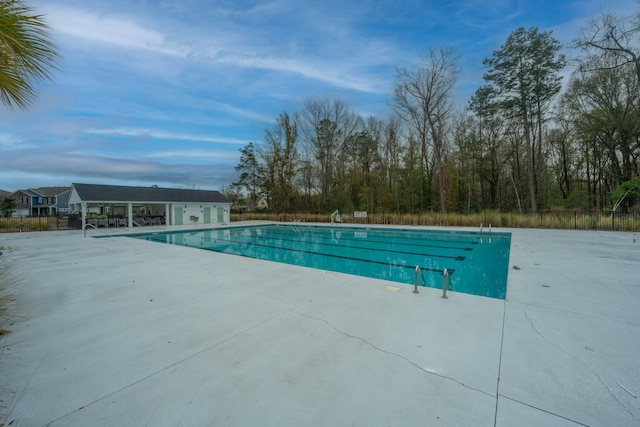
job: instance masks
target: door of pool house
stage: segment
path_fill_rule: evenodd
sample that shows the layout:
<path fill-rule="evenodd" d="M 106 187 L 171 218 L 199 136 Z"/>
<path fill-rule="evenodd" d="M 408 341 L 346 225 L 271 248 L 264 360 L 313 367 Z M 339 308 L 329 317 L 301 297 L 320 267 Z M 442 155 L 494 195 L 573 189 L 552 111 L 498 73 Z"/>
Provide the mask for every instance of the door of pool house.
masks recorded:
<path fill-rule="evenodd" d="M 174 212 L 174 225 L 183 225 L 183 212 L 182 207 L 175 207 Z"/>

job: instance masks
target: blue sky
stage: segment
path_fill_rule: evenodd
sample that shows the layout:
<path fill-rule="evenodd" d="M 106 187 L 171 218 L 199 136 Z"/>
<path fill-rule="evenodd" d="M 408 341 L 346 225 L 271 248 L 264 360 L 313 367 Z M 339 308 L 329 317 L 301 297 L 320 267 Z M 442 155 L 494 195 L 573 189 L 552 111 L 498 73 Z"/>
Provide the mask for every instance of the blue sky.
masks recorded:
<path fill-rule="evenodd" d="M 339 0 L 308 1 L 300 0 L 249 1 L 236 0 L 24 0 L 27 4 L 46 17 L 61 56 L 52 82 L 38 86 L 38 100 L 28 112 L 0 107 L 0 189 L 11 191 L 22 188 L 59 185 L 67 186 L 74 182 L 209 189 L 218 189 L 235 181 L 240 149 L 251 141 L 261 142 L 265 129 L 271 128 L 280 112 L 300 112 L 306 99 L 338 99 L 363 116 L 389 117 L 396 67 L 411 68 L 431 48 L 455 45 L 460 56 L 460 74 L 454 97 L 461 107 L 482 83 L 483 59 L 489 57 L 515 28 L 536 26 L 568 44 L 588 19 L 604 10 L 635 12 L 640 6 L 636 0 Z"/>

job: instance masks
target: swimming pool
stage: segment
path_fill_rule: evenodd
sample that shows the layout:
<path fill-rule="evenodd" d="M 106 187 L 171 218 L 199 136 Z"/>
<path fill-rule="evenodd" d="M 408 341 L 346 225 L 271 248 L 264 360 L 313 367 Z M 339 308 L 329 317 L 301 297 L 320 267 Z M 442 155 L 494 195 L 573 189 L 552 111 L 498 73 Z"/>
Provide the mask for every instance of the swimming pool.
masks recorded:
<path fill-rule="evenodd" d="M 130 235 L 129 237 L 164 243 L 194 247 L 224 253 L 386 280 L 413 285 L 416 266 L 420 267 L 419 285 L 442 289 L 444 269 L 448 271 L 452 291 L 502 299 L 506 297 L 507 281 L 511 233 L 481 233 L 461 231 L 445 231 L 337 226 L 322 226 L 269 224 L 271 225 L 245 226 L 199 230 L 160 232 Z"/>

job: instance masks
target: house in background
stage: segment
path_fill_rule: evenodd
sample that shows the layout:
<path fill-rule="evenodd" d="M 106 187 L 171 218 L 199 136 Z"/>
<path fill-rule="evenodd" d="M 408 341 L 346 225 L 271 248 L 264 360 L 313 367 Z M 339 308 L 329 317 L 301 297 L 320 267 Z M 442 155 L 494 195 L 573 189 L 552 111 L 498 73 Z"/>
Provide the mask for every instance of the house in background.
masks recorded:
<path fill-rule="evenodd" d="M 257 201 L 256 206 L 256 208 L 259 209 L 268 209 L 268 204 L 267 200 L 263 197 L 262 197 Z"/>
<path fill-rule="evenodd" d="M 16 217 L 27 216 L 43 216 L 64 215 L 68 215 L 68 208 L 67 201 L 70 187 L 39 187 L 16 191 L 8 196 L 16 201 L 16 206 L 12 216 Z"/>
<path fill-rule="evenodd" d="M 234 209 L 240 212 L 252 212 L 259 209 L 261 210 L 268 209 L 268 203 L 264 196 L 256 201 L 247 198 L 244 204 L 233 204 Z"/>
<path fill-rule="evenodd" d="M 68 203 L 71 214 L 80 214 L 82 218 L 82 224 L 83 230 L 87 223 L 87 215 L 94 214 L 124 220 L 122 225 L 130 227 L 137 225 L 179 225 L 222 224 L 229 223 L 231 202 L 219 191 L 164 188 L 155 186 L 149 187 L 138 187 L 106 185 L 73 183 L 69 194 Z"/>

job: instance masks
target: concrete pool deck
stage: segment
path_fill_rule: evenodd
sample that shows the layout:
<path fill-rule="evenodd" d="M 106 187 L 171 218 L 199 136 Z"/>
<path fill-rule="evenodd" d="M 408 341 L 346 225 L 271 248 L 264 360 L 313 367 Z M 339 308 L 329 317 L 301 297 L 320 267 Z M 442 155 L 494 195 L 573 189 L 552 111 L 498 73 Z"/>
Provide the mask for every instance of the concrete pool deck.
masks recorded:
<path fill-rule="evenodd" d="M 451 292 L 448 300 L 440 299 L 441 290 L 420 287 L 415 295 L 412 286 L 126 238 L 84 238 L 81 231 L 0 234 L 0 269 L 10 267 L 9 294 L 13 296 L 10 332 L 0 342 L 0 422 L 14 426 L 303 426 L 577 426 L 640 426 L 640 233 L 514 229 L 499 229 L 513 233 L 506 301 Z"/>

